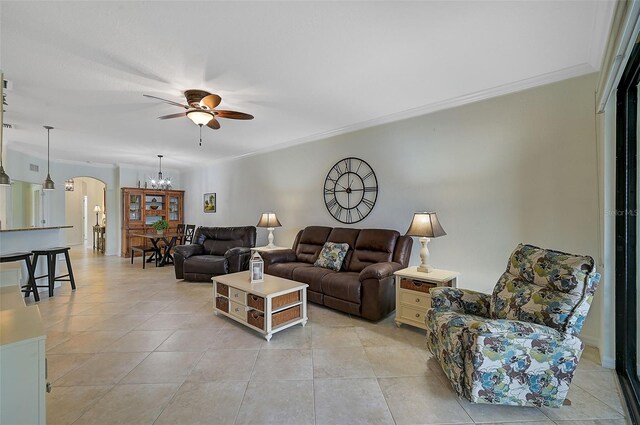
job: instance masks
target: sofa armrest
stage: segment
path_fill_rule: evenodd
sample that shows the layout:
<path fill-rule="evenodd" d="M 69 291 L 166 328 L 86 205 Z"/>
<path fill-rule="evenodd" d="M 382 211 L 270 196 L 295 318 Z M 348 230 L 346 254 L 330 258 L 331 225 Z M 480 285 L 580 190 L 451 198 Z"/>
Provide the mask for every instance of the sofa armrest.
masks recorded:
<path fill-rule="evenodd" d="M 203 245 L 197 244 L 191 244 L 189 245 L 178 245 L 173 248 L 174 252 L 180 255 L 185 259 L 195 255 L 201 255 L 205 253 Z"/>
<path fill-rule="evenodd" d="M 247 247 L 236 247 L 230 249 L 226 251 L 224 256 L 227 261 L 228 265 L 228 272 L 233 273 L 249 269 L 249 261 L 251 257 L 251 248 Z"/>
<path fill-rule="evenodd" d="M 403 268 L 403 267 L 400 263 L 390 262 L 385 262 L 383 263 L 378 263 L 372 264 L 364 268 L 360 273 L 359 278 L 360 282 L 363 282 L 368 279 L 375 279 L 380 280 L 392 276 L 394 272 Z"/>
<path fill-rule="evenodd" d="M 280 263 L 293 262 L 297 261 L 297 257 L 295 253 L 292 249 L 284 249 L 280 250 L 267 251 L 260 254 L 266 266 L 270 264 Z"/>
<path fill-rule="evenodd" d="M 453 311 L 465 314 L 470 314 L 485 317 L 489 317 L 491 295 L 471 290 L 447 287 L 438 287 L 430 289 L 431 301 L 431 307 L 440 311 Z"/>

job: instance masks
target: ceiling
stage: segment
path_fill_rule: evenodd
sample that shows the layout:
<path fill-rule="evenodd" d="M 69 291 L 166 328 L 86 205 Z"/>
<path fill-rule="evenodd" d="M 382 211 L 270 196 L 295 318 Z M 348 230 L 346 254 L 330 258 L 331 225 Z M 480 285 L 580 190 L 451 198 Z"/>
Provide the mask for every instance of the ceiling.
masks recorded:
<path fill-rule="evenodd" d="M 301 2 L 109 2 L 0 2 L 0 66 L 13 87 L 7 92 L 6 122 L 16 127 L 5 131 L 5 142 L 13 149 L 46 156 L 46 131 L 41 126 L 54 125 L 51 135 L 51 158 L 110 164 L 123 163 L 156 166 L 156 154 L 165 154 L 164 166 L 180 169 L 300 143 L 339 133 L 413 116 L 598 70 L 606 44 L 614 3 L 609 1 Z M 157 116 L 180 112 L 179 108 L 143 97 L 143 93 L 183 102 L 182 90 L 191 88 L 204 89 L 223 97 L 219 109 L 239 110 L 256 116 L 251 122 L 220 119 L 221 130 L 203 129 L 203 145 L 198 147 L 198 127 L 186 118 L 158 121 Z"/>

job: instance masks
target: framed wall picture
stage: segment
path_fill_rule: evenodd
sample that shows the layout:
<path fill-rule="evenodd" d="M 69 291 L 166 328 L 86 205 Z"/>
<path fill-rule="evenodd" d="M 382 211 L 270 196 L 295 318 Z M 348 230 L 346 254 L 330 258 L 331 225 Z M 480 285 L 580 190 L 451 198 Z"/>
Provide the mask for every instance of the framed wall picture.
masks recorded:
<path fill-rule="evenodd" d="M 216 211 L 216 193 L 205 193 L 204 195 L 203 206 L 203 211 L 206 213 L 215 213 Z"/>

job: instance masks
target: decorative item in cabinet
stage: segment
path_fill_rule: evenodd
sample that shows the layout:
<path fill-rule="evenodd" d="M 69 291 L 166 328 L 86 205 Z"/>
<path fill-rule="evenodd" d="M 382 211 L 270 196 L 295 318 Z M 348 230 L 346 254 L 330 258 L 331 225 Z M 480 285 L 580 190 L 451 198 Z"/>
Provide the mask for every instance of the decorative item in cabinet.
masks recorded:
<path fill-rule="evenodd" d="M 137 220 L 135 221 L 141 220 L 142 216 L 141 205 L 141 200 L 142 196 L 139 194 L 132 194 L 128 196 L 129 202 L 129 220 Z"/>
<path fill-rule="evenodd" d="M 457 287 L 457 282 L 458 272 L 437 269 L 433 269 L 431 272 L 427 273 L 417 271 L 417 267 L 410 267 L 395 272 L 396 288 L 396 325 L 407 324 L 420 328 L 426 329 L 425 320 L 425 316 L 428 309 L 431 308 L 431 297 L 429 294 L 430 289 L 439 286 Z"/>

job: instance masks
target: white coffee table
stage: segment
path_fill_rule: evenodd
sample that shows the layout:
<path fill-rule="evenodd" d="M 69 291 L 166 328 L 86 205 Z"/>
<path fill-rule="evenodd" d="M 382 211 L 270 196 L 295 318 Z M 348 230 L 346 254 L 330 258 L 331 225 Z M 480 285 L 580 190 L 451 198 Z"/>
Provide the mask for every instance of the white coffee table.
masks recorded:
<path fill-rule="evenodd" d="M 306 289 L 309 285 L 269 275 L 264 274 L 264 282 L 250 284 L 250 271 L 244 271 L 236 273 L 212 277 L 213 285 L 214 314 L 220 313 L 242 324 L 263 334 L 266 340 L 270 340 L 273 334 L 298 324 L 305 326 L 307 322 L 307 298 Z"/>

